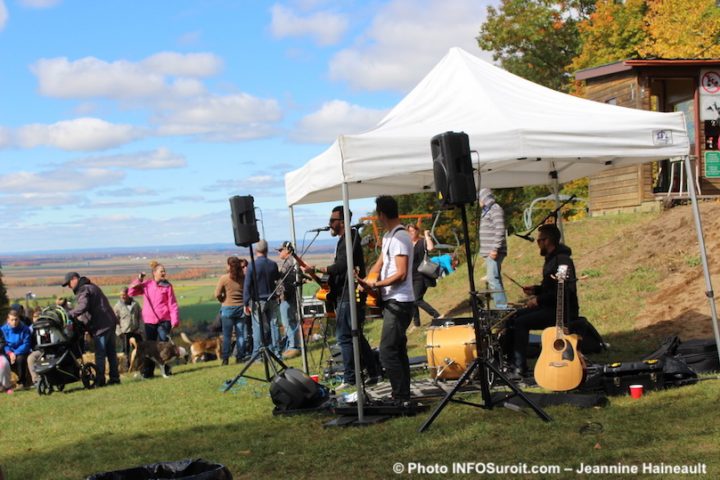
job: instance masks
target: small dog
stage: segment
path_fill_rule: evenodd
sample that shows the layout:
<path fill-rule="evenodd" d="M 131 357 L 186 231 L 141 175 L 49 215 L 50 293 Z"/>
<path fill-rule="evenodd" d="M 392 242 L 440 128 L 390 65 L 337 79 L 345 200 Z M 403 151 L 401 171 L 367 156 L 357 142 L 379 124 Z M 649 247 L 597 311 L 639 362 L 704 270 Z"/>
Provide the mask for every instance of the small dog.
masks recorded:
<path fill-rule="evenodd" d="M 134 338 L 130 338 L 129 342 L 133 349 L 130 358 L 130 364 L 128 372 L 138 370 L 143 359 L 147 359 L 151 360 L 160 367 L 163 377 L 168 377 L 165 367 L 172 359 L 185 356 L 184 348 L 176 346 L 172 341 L 165 342 L 153 341 L 145 341 L 137 342 Z"/>
<path fill-rule="evenodd" d="M 221 357 L 221 346 L 222 342 L 219 337 L 203 340 L 191 340 L 184 332 L 180 332 L 181 337 L 186 343 L 190 344 L 190 351 L 192 363 L 196 363 L 201 357 L 207 353 L 214 353 L 219 360 Z"/>

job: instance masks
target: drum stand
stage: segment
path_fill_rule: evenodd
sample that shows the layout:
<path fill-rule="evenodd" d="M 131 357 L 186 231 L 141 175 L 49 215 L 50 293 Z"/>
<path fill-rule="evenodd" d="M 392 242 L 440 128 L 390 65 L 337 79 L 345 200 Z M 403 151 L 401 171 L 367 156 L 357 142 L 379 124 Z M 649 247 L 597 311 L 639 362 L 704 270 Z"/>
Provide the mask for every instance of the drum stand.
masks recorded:
<path fill-rule="evenodd" d="M 451 391 L 447 394 L 419 429 L 419 433 L 426 431 L 450 401 L 480 408 L 491 409 L 498 403 L 502 403 L 514 396 L 518 396 L 544 421 L 552 421 L 551 417 L 538 406 L 514 383 L 488 357 L 488 339 L 491 334 L 489 325 L 481 327 L 479 319 L 480 316 L 472 266 L 472 255 L 470 247 L 468 224 L 465 204 L 460 205 L 463 228 L 465 249 L 468 266 L 468 278 L 477 352 L 477 357 L 467 368 Z M 473 403 L 453 398 L 463 385 L 471 379 L 476 369 L 479 369 L 479 378 L 483 404 Z M 508 386 L 515 393 L 509 394 L 498 400 L 492 398 L 488 376 L 492 372 L 496 379 Z"/>

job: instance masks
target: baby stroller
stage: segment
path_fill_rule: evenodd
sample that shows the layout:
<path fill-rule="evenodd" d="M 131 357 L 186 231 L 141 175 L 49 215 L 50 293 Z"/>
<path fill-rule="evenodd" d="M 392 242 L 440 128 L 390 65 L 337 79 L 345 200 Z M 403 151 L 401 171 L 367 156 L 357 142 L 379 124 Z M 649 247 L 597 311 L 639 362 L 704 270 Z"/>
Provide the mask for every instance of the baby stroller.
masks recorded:
<path fill-rule="evenodd" d="M 83 348 L 83 334 L 82 325 L 74 319 L 69 317 L 64 309 L 60 307 L 46 307 L 42 311 L 38 320 L 34 323 L 33 328 L 37 347 L 41 355 L 34 368 L 39 377 L 37 389 L 39 395 L 47 395 L 52 394 L 54 390 L 63 391 L 66 384 L 81 381 L 86 389 L 94 388 L 96 380 L 96 366 L 92 363 L 84 363 L 82 358 Z"/>

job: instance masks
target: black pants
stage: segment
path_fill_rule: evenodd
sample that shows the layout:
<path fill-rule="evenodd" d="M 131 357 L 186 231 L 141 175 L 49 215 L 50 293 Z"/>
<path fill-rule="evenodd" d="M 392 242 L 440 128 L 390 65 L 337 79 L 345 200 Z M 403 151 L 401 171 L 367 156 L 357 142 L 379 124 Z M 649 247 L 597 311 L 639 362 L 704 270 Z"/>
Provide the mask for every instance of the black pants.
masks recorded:
<path fill-rule="evenodd" d="M 410 400 L 410 376 L 409 361 L 407 351 L 407 342 L 406 331 L 410 324 L 415 306 L 414 302 L 398 302 L 394 300 L 387 300 L 383 313 L 383 323 L 380 347 L 380 359 L 391 385 L 393 398 L 399 400 Z"/>
<path fill-rule="evenodd" d="M 18 386 L 27 386 L 31 384 L 31 379 L 28 367 L 27 358 L 28 354 L 23 354 L 19 355 L 16 355 L 15 362 L 11 366 L 11 370 L 17 374 L 18 378 Z"/>
<path fill-rule="evenodd" d="M 546 307 L 538 307 L 534 308 L 526 308 L 518 310 L 515 316 L 509 319 L 506 323 L 507 328 L 506 333 L 506 339 L 504 347 L 506 352 L 513 351 L 511 359 L 516 369 L 523 371 L 527 371 L 527 350 L 530 330 L 540 330 L 555 325 L 556 321 L 556 314 L 555 309 Z"/>
<path fill-rule="evenodd" d="M 441 314 L 423 299 L 424 295 L 428 287 L 423 277 L 418 279 L 413 279 L 413 287 L 415 299 L 415 306 L 413 316 L 413 324 L 420 327 L 420 314 L 419 309 L 421 308 L 433 318 L 438 318 Z"/>

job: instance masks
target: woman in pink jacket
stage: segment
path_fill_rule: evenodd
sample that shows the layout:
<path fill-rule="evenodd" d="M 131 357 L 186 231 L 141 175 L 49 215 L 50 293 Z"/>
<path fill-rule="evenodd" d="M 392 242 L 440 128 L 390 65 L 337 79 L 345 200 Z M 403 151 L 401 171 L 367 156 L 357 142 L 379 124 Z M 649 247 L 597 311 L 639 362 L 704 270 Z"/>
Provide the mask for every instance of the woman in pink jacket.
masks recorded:
<path fill-rule="evenodd" d="M 142 316 L 145 327 L 145 339 L 149 341 L 170 341 L 169 335 L 171 328 L 179 326 L 179 310 L 173 287 L 166 278 L 166 271 L 163 265 L 153 260 L 150 265 L 152 269 L 152 280 L 144 280 L 145 274 L 141 273 L 136 280 L 131 283 L 128 290 L 128 296 L 145 296 L 142 309 Z M 144 365 L 143 378 L 151 378 L 154 374 L 154 362 L 146 360 Z M 170 374 L 168 365 L 165 373 Z"/>

